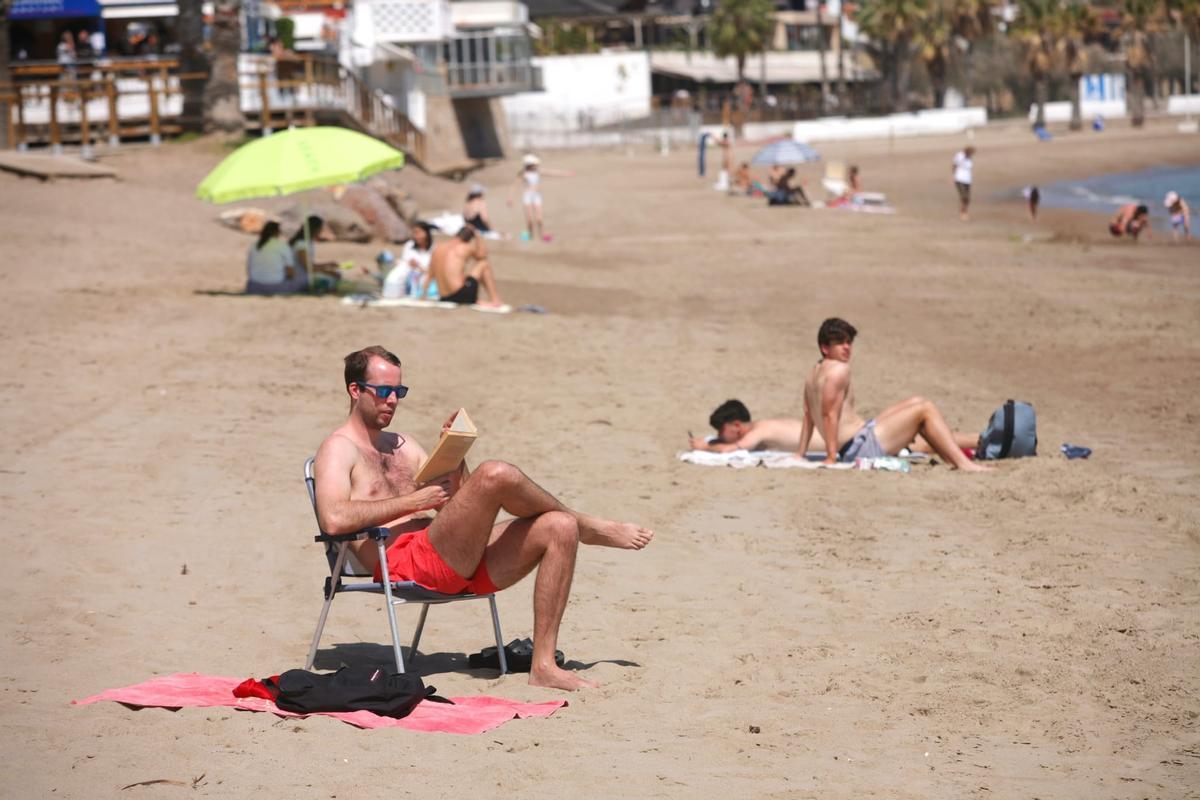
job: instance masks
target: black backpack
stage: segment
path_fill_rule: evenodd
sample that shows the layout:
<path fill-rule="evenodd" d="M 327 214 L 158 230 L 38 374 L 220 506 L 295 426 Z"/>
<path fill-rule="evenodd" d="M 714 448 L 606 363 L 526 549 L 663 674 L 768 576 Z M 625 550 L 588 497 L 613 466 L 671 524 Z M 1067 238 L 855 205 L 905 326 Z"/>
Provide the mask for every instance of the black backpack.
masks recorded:
<path fill-rule="evenodd" d="M 279 676 L 276 704 L 280 709 L 295 713 L 369 711 L 379 715 L 397 718 L 404 718 L 423 700 L 428 699 L 440 702 L 451 702 L 435 695 L 434 687 L 426 688 L 421 678 L 415 674 L 390 672 L 387 668 L 368 666 L 346 666 L 333 673 L 320 674 L 298 669 L 289 670 Z"/>

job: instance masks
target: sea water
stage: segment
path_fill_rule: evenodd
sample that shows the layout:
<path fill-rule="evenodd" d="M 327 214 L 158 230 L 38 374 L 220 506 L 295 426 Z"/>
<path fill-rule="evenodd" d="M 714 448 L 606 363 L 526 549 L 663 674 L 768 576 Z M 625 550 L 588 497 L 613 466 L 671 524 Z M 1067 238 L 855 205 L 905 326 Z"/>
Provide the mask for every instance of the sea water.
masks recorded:
<path fill-rule="evenodd" d="M 1152 217 L 1166 219 L 1169 215 L 1162 201 L 1169 190 L 1178 192 L 1188 203 L 1194 217 L 1200 210 L 1200 164 L 1191 166 L 1172 166 L 1156 167 L 1137 172 L 1104 174 L 1081 180 L 1056 182 L 1040 186 L 1041 205 L 1112 214 L 1121 206 L 1130 203 L 1143 203 L 1148 206 Z"/>

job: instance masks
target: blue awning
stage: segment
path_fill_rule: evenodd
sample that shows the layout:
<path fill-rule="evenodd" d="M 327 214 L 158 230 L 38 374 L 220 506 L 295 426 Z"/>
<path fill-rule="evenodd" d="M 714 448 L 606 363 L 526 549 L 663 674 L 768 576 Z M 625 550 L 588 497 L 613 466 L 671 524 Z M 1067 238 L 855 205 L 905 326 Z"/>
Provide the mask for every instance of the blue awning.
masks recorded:
<path fill-rule="evenodd" d="M 101 11 L 98 0 L 13 0 L 8 16 L 12 20 L 32 20 L 61 18 L 100 17 Z"/>

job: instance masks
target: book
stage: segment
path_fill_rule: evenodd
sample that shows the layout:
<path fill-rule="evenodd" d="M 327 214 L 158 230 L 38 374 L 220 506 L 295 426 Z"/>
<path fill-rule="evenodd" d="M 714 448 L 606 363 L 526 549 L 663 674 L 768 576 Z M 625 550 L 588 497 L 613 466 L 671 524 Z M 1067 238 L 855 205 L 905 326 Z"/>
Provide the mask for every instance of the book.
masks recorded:
<path fill-rule="evenodd" d="M 465 410 L 460 408 L 456 414 L 450 427 L 442 433 L 438 443 L 423 464 L 415 477 L 415 482 L 419 485 L 423 484 L 457 469 L 478 436 L 478 431 Z"/>

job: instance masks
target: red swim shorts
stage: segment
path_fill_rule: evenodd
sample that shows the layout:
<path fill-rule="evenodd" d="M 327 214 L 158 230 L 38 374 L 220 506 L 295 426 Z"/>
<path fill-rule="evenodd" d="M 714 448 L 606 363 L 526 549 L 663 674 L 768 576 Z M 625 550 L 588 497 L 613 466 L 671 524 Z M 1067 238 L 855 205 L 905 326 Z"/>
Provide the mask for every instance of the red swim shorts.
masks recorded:
<path fill-rule="evenodd" d="M 474 574 L 468 578 L 462 577 L 449 566 L 435 550 L 428 536 L 428 529 L 424 529 L 400 536 L 386 551 L 389 578 L 393 581 L 412 581 L 422 586 L 444 594 L 460 594 L 466 592 L 477 594 L 490 594 L 496 592 L 497 588 L 489 576 L 485 562 L 481 561 Z M 381 569 L 377 566 L 374 572 L 375 581 L 381 580 Z"/>

